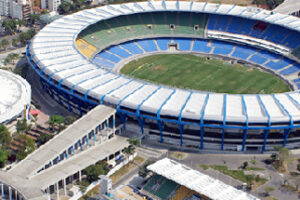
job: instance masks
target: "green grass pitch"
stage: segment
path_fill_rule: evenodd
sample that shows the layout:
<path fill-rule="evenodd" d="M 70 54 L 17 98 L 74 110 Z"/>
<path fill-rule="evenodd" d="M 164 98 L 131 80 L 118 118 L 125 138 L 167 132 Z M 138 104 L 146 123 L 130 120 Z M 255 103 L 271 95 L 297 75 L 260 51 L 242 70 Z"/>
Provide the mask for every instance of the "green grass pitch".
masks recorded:
<path fill-rule="evenodd" d="M 142 58 L 130 62 L 121 69 L 121 73 L 140 79 L 147 80 L 151 82 L 182 88 L 223 93 L 240 94 L 273 93 L 278 93 L 290 91 L 288 85 L 282 80 L 276 76 L 258 69 L 237 64 L 235 65 L 228 64 L 218 60 L 206 60 L 205 58 L 198 56 L 186 54 L 166 54 L 162 55 L 155 55 Z"/>

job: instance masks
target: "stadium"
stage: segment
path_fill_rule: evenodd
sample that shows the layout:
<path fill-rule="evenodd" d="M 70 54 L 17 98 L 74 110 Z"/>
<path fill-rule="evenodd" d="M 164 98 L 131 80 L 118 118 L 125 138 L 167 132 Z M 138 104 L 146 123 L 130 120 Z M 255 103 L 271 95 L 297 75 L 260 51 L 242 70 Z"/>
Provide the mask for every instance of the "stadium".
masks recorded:
<path fill-rule="evenodd" d="M 81 115 L 99 104 L 104 104 L 116 108 L 121 122 L 127 127 L 140 132 L 152 140 L 177 146 L 182 146 L 208 150 L 249 151 L 261 152 L 273 150 L 274 146 L 282 145 L 291 149 L 298 148 L 300 144 L 300 96 L 297 90 L 300 86 L 300 66 L 298 62 L 300 21 L 297 17 L 281 14 L 257 8 L 218 4 L 174 1 L 151 1 L 145 2 L 110 5 L 81 11 L 54 21 L 38 33 L 27 47 L 27 57 L 30 64 L 37 74 L 45 91 L 54 99 L 71 111 Z M 276 90 L 271 94 L 236 94 L 208 92 L 168 86 L 138 79 L 120 73 L 124 65 L 150 55 L 173 54 L 192 54 L 207 59 L 213 57 L 231 63 L 238 63 L 262 70 L 286 83 L 291 91 L 281 93 Z"/>
<path fill-rule="evenodd" d="M 0 123 L 7 124 L 18 118 L 22 116 L 26 119 L 28 119 L 28 115 L 29 107 L 31 100 L 31 87 L 28 82 L 21 77 L 10 72 L 4 70 L 0 70 L 0 88 L 3 92 L 0 96 Z"/>

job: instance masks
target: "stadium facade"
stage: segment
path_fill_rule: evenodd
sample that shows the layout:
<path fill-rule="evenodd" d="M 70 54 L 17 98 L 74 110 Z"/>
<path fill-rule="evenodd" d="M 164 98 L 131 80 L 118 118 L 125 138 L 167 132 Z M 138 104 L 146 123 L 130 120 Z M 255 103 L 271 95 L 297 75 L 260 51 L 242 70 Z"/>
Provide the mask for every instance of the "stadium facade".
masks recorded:
<path fill-rule="evenodd" d="M 207 149 L 243 151 L 249 150 L 260 151 L 272 150 L 274 146 L 282 145 L 292 149 L 300 147 L 300 98 L 299 91 L 279 94 L 252 94 L 242 95 L 213 93 L 178 89 L 133 79 L 115 72 L 115 67 L 124 61 L 151 54 L 165 52 L 171 46 L 176 46 L 178 52 L 220 56 L 259 66 L 285 80 L 296 90 L 300 81 L 298 77 L 300 66 L 293 54 L 300 43 L 300 22 L 298 18 L 257 8 L 242 7 L 234 5 L 224 5 L 205 3 L 170 1 L 145 2 L 110 5 L 82 11 L 59 19 L 48 25 L 36 35 L 27 48 L 27 57 L 30 64 L 39 76 L 43 87 L 52 97 L 71 111 L 81 115 L 99 104 L 103 104 L 115 107 L 122 122 L 130 126 L 139 127 L 140 132 L 157 141 L 176 145 Z M 80 45 L 85 47 L 85 51 L 79 48 L 78 37 L 81 41 Z"/>

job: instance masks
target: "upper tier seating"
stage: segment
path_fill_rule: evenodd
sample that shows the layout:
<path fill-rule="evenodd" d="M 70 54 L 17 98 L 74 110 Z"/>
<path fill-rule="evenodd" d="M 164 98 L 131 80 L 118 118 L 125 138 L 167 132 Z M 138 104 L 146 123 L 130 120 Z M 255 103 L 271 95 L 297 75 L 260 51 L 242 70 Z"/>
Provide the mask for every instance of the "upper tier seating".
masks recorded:
<path fill-rule="evenodd" d="M 253 20 L 236 17 L 230 16 L 224 16 L 220 15 L 210 14 L 209 17 L 207 28 L 209 30 L 225 32 L 244 35 L 265 40 L 288 47 L 293 49 L 300 45 L 300 35 L 298 32 L 290 30 L 290 31 L 283 27 Z"/>

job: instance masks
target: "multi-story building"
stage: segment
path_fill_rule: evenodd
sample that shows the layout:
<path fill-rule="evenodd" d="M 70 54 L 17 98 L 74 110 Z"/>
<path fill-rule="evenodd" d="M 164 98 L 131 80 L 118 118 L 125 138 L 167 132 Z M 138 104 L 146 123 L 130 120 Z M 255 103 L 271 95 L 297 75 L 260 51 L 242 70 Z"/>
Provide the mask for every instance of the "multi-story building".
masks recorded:
<path fill-rule="evenodd" d="M 32 0 L 32 6 L 41 8 L 42 9 L 49 9 L 49 11 L 57 11 L 58 8 L 61 3 L 61 0 Z"/>
<path fill-rule="evenodd" d="M 57 11 L 58 8 L 61 3 L 61 0 L 48 0 L 48 9 L 51 11 Z"/>
<path fill-rule="evenodd" d="M 10 14 L 10 0 L 0 0 L 0 16 L 9 16 Z"/>
<path fill-rule="evenodd" d="M 12 18 L 23 19 L 28 19 L 31 13 L 31 6 L 29 1 L 25 0 L 19 0 L 17 1 L 11 1 L 10 10 L 10 15 Z"/>

